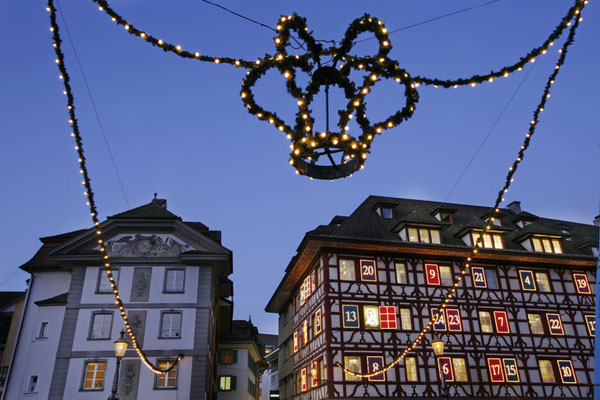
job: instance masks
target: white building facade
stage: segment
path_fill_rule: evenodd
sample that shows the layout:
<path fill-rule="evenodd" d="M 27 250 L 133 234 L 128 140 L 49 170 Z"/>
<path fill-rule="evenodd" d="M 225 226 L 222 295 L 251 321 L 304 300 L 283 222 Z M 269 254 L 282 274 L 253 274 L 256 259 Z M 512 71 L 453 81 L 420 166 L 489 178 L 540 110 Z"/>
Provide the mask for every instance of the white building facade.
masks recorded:
<path fill-rule="evenodd" d="M 232 273 L 231 252 L 220 244 L 220 232 L 210 230 L 200 222 L 185 222 L 167 210 L 165 200 L 154 199 L 151 203 L 108 218 L 101 226 L 122 300 L 139 342 L 150 360 L 157 366 L 165 369 L 182 352 L 184 356 L 173 371 L 166 375 L 156 375 L 145 366 L 131 348 L 122 360 L 119 378 L 119 395 L 121 399 L 214 399 L 216 391 L 216 338 L 219 332 L 228 331 L 232 312 L 232 283 L 227 277 Z M 105 399 L 110 395 L 116 364 L 113 342 L 118 339 L 124 326 L 101 263 L 94 230 L 90 229 L 42 239 L 43 246 L 33 258 L 21 268 L 31 273 L 32 277 L 25 306 L 25 311 L 3 399 Z"/>

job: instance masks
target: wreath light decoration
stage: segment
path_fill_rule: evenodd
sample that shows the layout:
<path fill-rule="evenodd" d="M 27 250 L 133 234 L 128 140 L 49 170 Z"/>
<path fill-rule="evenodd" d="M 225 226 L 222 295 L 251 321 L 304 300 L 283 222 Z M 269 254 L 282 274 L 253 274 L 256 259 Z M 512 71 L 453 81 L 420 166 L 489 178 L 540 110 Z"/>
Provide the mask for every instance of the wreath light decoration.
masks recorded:
<path fill-rule="evenodd" d="M 418 96 L 415 88 L 422 84 L 446 87 L 473 86 L 486 82 L 493 82 L 495 77 L 506 76 L 521 69 L 529 62 L 535 62 L 536 57 L 546 53 L 567 27 L 571 27 L 568 36 L 559 52 L 560 56 L 546 84 L 543 94 L 515 160 L 509 168 L 504 185 L 499 192 L 483 232 L 487 232 L 500 211 L 499 207 L 512 182 L 514 175 L 528 148 L 558 72 L 565 60 L 568 48 L 573 42 L 576 30 L 582 20 L 580 13 L 589 0 L 576 0 L 562 21 L 542 45 L 534 49 L 514 64 L 488 74 L 450 80 L 422 77 L 412 77 L 395 62 L 386 58 L 391 46 L 384 23 L 366 14 L 351 24 L 339 48 L 324 49 L 307 33 L 306 20 L 295 15 L 281 17 L 277 30 L 280 34 L 274 39 L 279 54 L 252 62 L 240 59 L 213 57 L 190 52 L 137 29 L 110 8 L 106 0 L 92 0 L 118 24 L 122 25 L 126 31 L 168 52 L 205 62 L 223 63 L 250 69 L 244 81 L 241 96 L 250 113 L 275 125 L 293 141 L 298 139 L 301 144 L 293 148 L 290 164 L 296 164 L 297 172 L 321 179 L 333 179 L 349 175 L 363 166 L 366 152 L 374 136 L 412 116 Z M 112 271 L 108 253 L 105 247 L 83 148 L 83 142 L 76 117 L 73 93 L 62 50 L 54 0 L 49 0 L 46 9 L 49 13 L 56 59 L 67 100 L 69 118 L 83 181 L 84 191 L 96 231 L 103 265 L 114 293 L 116 303 L 135 351 L 147 367 L 156 374 L 164 374 L 175 368 L 184 355 L 180 353 L 168 369 L 160 369 L 150 361 L 141 347 L 129 322 Z M 253 102 L 251 87 L 271 67 L 277 67 L 288 79 L 287 90 L 300 99 L 296 125 L 293 129 L 274 114 L 264 110 Z M 406 106 L 381 123 L 371 124 L 365 115 L 364 97 L 381 77 L 394 79 L 405 86 Z M 338 126 L 344 130 L 337 133 L 312 131 L 312 121 L 308 107 L 321 86 L 332 84 L 342 87 L 349 102 L 345 110 L 341 110 Z M 364 379 L 384 373 L 396 365 L 419 344 L 451 300 L 482 245 L 482 234 L 467 259 L 458 277 L 440 304 L 438 313 L 432 317 L 416 338 L 400 355 L 380 370 L 365 374 L 350 370 L 339 363 L 333 365 L 350 374 Z M 379 53 L 373 58 L 347 55 L 357 34 L 367 31 L 373 32 L 380 43 Z M 332 161 L 332 167 L 315 166 L 313 157 L 318 149 L 332 149 L 331 142 L 347 159 L 338 166 Z M 306 55 L 289 57 L 284 50 L 293 30 L 305 41 L 310 52 Z M 295 67 L 310 72 L 316 64 L 317 68 L 313 73 L 313 79 L 303 93 L 293 80 Z M 343 137 L 346 124 L 354 112 L 363 131 L 359 138 Z M 347 79 L 351 67 L 368 72 L 358 93 L 354 84 Z M 339 69 L 319 64 L 322 55 L 332 56 L 334 60 L 344 62 Z M 308 135 L 297 131 L 302 127 Z"/>

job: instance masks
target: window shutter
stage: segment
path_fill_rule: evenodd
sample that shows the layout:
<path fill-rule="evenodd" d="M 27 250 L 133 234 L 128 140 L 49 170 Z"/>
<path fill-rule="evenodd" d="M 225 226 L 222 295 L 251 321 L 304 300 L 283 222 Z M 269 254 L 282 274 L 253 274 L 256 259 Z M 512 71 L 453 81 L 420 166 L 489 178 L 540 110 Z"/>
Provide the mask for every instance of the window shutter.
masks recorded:
<path fill-rule="evenodd" d="M 231 376 L 231 391 L 236 390 L 236 376 Z"/>
<path fill-rule="evenodd" d="M 237 350 L 232 350 L 232 363 L 237 363 Z"/>
<path fill-rule="evenodd" d="M 217 362 L 220 363 L 222 362 L 222 355 L 221 350 L 218 350 L 217 353 Z"/>

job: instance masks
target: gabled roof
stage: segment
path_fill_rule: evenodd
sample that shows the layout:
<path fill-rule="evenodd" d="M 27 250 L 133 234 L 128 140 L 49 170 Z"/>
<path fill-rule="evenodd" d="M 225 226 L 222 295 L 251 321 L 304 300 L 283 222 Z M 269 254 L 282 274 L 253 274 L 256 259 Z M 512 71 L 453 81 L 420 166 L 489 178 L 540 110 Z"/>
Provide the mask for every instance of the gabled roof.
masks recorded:
<path fill-rule="evenodd" d="M 108 219 L 170 219 L 181 220 L 181 218 L 166 209 L 166 201 L 163 203 L 156 200 L 163 200 L 161 199 L 154 199 L 152 202 L 130 210 L 108 217 Z"/>

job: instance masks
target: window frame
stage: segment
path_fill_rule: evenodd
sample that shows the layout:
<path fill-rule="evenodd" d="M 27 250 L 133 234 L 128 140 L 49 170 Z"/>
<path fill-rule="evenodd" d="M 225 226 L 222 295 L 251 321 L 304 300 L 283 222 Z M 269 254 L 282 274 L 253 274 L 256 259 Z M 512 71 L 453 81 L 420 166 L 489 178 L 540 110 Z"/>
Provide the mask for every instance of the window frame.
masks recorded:
<path fill-rule="evenodd" d="M 404 362 L 406 380 L 408 382 L 417 382 L 419 381 L 419 377 L 417 363 L 417 359 L 416 356 L 404 357 L 405 363 Z M 414 372 L 414 378 L 416 379 L 410 379 L 409 374 L 409 367 L 407 362 L 408 358 L 412 360 L 411 364 L 411 372 Z"/>
<path fill-rule="evenodd" d="M 323 319 L 322 310 L 323 309 L 319 308 L 314 312 L 313 317 L 313 337 L 315 337 L 321 334 L 322 333 Z"/>
<path fill-rule="evenodd" d="M 441 230 L 437 228 L 430 227 L 424 226 L 410 226 L 406 228 L 406 241 L 410 243 L 429 244 L 442 244 L 441 235 Z M 417 241 L 410 240 L 411 235 L 408 231 L 414 230 L 417 236 Z M 433 237 L 431 233 L 432 229 L 436 231 L 439 242 L 434 242 Z M 423 240 L 422 235 L 421 235 L 425 230 L 427 233 L 427 240 Z"/>
<path fill-rule="evenodd" d="M 101 267 L 99 267 L 98 276 L 97 278 L 95 294 L 103 295 L 108 294 L 114 294 L 113 290 L 110 286 L 110 280 L 108 280 L 108 276 L 107 276 L 105 268 Z M 103 271 L 106 275 L 109 286 L 109 290 L 107 291 L 101 291 L 100 289 L 100 285 Z M 115 280 L 117 288 L 119 283 L 120 277 L 120 268 L 112 268 L 111 266 L 111 271 L 113 275 L 113 279 L 114 277 L 114 273 L 117 272 L 117 276 Z"/>
<path fill-rule="evenodd" d="M 112 340 L 112 331 L 114 320 L 114 312 L 109 310 L 99 310 L 97 311 L 92 311 L 90 321 L 88 336 L 87 340 Z M 92 335 L 93 331 L 94 321 L 97 315 L 110 315 L 111 317 L 110 327 L 109 328 L 107 337 L 93 337 Z"/>
<path fill-rule="evenodd" d="M 405 261 L 394 261 L 394 274 L 396 282 L 395 283 L 397 284 L 404 285 L 408 284 L 408 275 L 407 266 Z M 403 266 L 403 270 L 400 276 L 403 276 L 403 279 L 398 279 L 399 275 L 398 265 L 402 265 Z M 404 280 L 404 283 L 399 281 Z"/>
<path fill-rule="evenodd" d="M 220 392 L 230 392 L 236 390 L 235 387 L 235 380 L 236 376 L 232 375 L 219 375 L 218 378 L 218 386 L 217 391 Z M 229 378 L 229 389 L 222 389 L 221 382 L 222 378 Z"/>
<path fill-rule="evenodd" d="M 344 366 L 346 369 L 356 373 L 362 373 L 362 357 L 359 355 L 344 355 Z M 344 381 L 362 381 L 362 378 L 360 376 L 356 376 L 344 371 Z M 358 370 L 351 370 L 350 365 L 348 362 L 351 359 L 355 360 L 358 359 Z"/>
<path fill-rule="evenodd" d="M 172 370 L 165 374 L 160 375 L 155 373 L 154 379 L 154 383 L 153 390 L 178 390 L 178 364 Z M 159 368 L 164 369 L 171 367 L 168 363 L 174 363 L 178 360 L 170 358 L 161 358 L 156 360 L 156 364 Z M 164 377 L 166 383 L 169 379 L 168 375 L 173 372 L 175 370 L 174 385 L 172 386 L 158 386 L 159 378 Z M 167 363 L 166 367 L 161 368 L 160 365 L 162 361 Z"/>
<path fill-rule="evenodd" d="M 478 319 L 479 323 L 480 333 L 488 333 L 493 334 L 494 332 L 494 323 L 491 316 L 490 311 L 486 310 L 478 310 Z M 481 315 L 482 313 L 486 313 L 489 321 L 489 323 L 485 325 L 489 327 L 489 331 L 484 331 L 483 328 L 484 324 L 482 322 Z"/>
<path fill-rule="evenodd" d="M 556 376 L 556 372 L 553 365 L 553 360 L 542 358 L 543 359 L 538 359 L 538 370 L 540 374 L 540 379 L 542 383 L 547 384 L 545 383 L 552 384 L 556 384 L 557 382 Z M 542 372 L 542 368 L 541 363 L 543 362 L 550 366 L 550 372 L 551 370 L 550 376 L 552 377 L 552 381 L 548 380 L 544 380 L 544 375 Z"/>
<path fill-rule="evenodd" d="M 168 294 L 180 294 L 185 293 L 186 274 L 186 268 L 182 267 L 165 267 L 165 270 L 163 282 L 163 293 Z M 181 290 L 168 290 L 167 286 L 167 282 L 168 274 L 171 271 L 183 271 L 183 280 Z"/>
<path fill-rule="evenodd" d="M 542 313 L 536 312 L 526 312 L 528 325 L 529 327 L 530 334 L 535 335 L 540 335 L 538 336 L 546 335 L 546 332 L 541 314 Z M 539 318 L 539 324 L 541 328 L 541 333 L 534 333 L 532 327 L 531 321 L 529 317 L 531 315 L 537 315 Z"/>
<path fill-rule="evenodd" d="M 505 245 L 503 236 L 501 233 L 492 231 L 484 233 L 482 230 L 472 230 L 469 234 L 471 241 L 471 247 L 476 247 L 477 241 L 481 236 L 480 246 L 478 248 L 486 249 L 499 250 L 505 250 Z M 491 246 L 486 246 L 486 237 L 489 239 Z M 478 238 L 474 237 L 478 234 Z M 498 242 L 500 244 L 498 247 Z"/>
<path fill-rule="evenodd" d="M 48 332 L 49 322 L 47 321 L 41 321 L 40 323 L 40 327 L 37 339 L 48 339 Z"/>
<path fill-rule="evenodd" d="M 338 279 L 341 281 L 346 281 L 351 282 L 356 281 L 356 260 L 349 258 L 338 258 Z M 342 278 L 341 267 L 342 260 L 343 261 L 348 261 L 352 263 L 352 278 L 348 279 L 349 278 Z"/>
<path fill-rule="evenodd" d="M 181 339 L 182 335 L 182 331 L 183 313 L 181 310 L 161 310 L 159 328 L 158 339 Z M 179 314 L 179 326 L 178 330 L 179 336 L 163 336 L 163 331 L 164 315 L 168 314 Z M 163 361 L 165 360 L 160 360 Z"/>
<path fill-rule="evenodd" d="M 467 363 L 465 357 L 451 357 L 454 374 L 455 382 L 469 382 L 468 371 L 469 371 Z M 459 379 L 459 377 L 457 371 L 457 366 L 455 362 L 455 360 L 457 361 L 462 360 L 462 366 L 464 369 L 464 380 Z"/>
<path fill-rule="evenodd" d="M 536 280 L 537 291 L 541 293 L 552 293 L 552 284 L 549 275 L 546 271 L 534 271 L 535 280 Z M 547 283 L 548 285 L 549 290 L 544 290 L 542 289 L 543 285 L 539 282 L 544 280 L 542 279 L 538 279 L 538 276 L 545 276 L 546 282 L 543 284 Z"/>
<path fill-rule="evenodd" d="M 104 387 L 107 369 L 107 359 L 85 359 L 83 365 L 83 371 L 81 379 L 79 391 L 84 392 L 99 392 L 104 391 Z M 85 385 L 88 365 L 93 363 L 96 364 L 104 364 L 104 368 L 102 380 L 102 384 L 100 388 L 85 388 Z M 94 382 L 92 379 L 92 386 Z"/>
<path fill-rule="evenodd" d="M 546 236 L 534 235 L 529 238 L 531 248 L 533 252 L 551 254 L 564 254 L 564 248 L 562 244 L 561 238 Z M 538 246 L 536 246 L 534 240 L 536 240 L 542 250 L 538 250 Z M 548 245 L 543 242 L 548 240 L 550 249 L 547 249 Z M 556 247 L 558 247 L 560 251 L 556 251 Z"/>
<path fill-rule="evenodd" d="M 36 390 L 38 389 L 39 379 L 39 375 L 30 375 L 26 389 L 25 394 L 26 394 L 38 393 L 40 391 Z M 35 388 L 34 386 L 33 390 L 30 390 L 33 383 L 35 384 Z M 31 382 L 34 380 L 35 377 L 35 382 Z"/>

